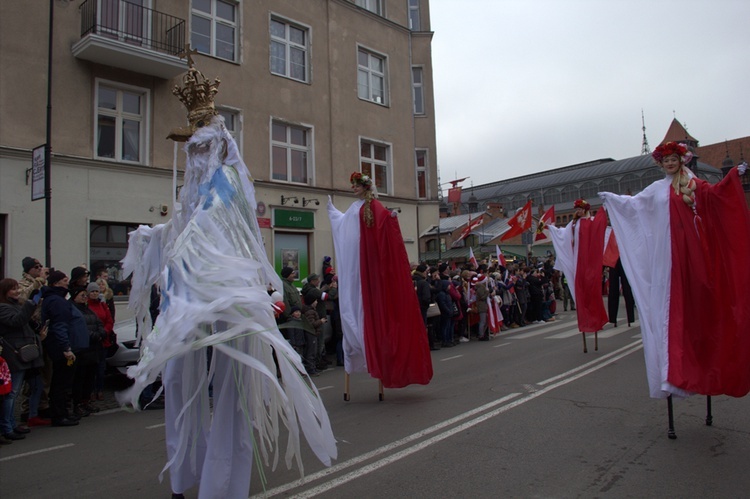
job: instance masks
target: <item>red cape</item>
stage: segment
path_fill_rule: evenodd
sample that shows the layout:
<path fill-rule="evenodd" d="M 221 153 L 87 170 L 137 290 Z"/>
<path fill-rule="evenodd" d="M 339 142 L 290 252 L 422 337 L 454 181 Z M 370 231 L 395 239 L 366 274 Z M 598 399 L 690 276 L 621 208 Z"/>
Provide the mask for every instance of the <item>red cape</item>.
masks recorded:
<path fill-rule="evenodd" d="M 750 390 L 750 305 L 747 300 L 750 281 L 750 266 L 746 263 L 750 250 L 750 217 L 737 171 L 733 169 L 722 181 L 714 186 L 696 178 L 696 206 L 704 236 L 699 238 L 694 212 L 672 190 L 670 194 L 670 226 L 672 259 L 669 318 L 669 360 L 668 381 L 679 388 L 706 395 L 726 394 L 737 397 L 746 395 Z"/>
<path fill-rule="evenodd" d="M 602 293 L 602 275 L 604 242 L 607 220 L 605 211 L 601 208 L 592 219 L 584 218 L 578 220 L 579 227 L 578 236 L 575 242 L 578 246 L 578 253 L 575 277 L 575 303 L 577 311 L 578 325 L 580 331 L 585 333 L 598 332 L 608 321 L 608 316 L 603 304 Z"/>
<path fill-rule="evenodd" d="M 371 205 L 374 221 L 373 227 L 367 227 L 362 216 L 365 205 L 360 209 L 360 261 L 364 318 L 364 332 L 365 350 L 368 370 L 373 377 L 380 379 L 386 388 L 398 388 L 413 384 L 428 384 L 433 374 L 430 352 L 425 326 L 411 276 L 409 263 L 398 221 L 378 200 L 372 200 Z"/>

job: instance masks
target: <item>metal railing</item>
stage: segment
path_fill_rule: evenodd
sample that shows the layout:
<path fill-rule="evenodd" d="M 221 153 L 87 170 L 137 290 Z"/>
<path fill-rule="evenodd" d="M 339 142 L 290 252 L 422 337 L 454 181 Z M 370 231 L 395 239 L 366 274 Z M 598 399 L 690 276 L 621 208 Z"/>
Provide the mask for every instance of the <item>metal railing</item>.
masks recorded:
<path fill-rule="evenodd" d="M 186 25 L 185 20 L 123 0 L 85 0 L 79 7 L 81 14 L 81 38 L 93 34 L 110 37 L 138 46 L 172 55 L 176 55 L 184 51 L 185 45 Z"/>

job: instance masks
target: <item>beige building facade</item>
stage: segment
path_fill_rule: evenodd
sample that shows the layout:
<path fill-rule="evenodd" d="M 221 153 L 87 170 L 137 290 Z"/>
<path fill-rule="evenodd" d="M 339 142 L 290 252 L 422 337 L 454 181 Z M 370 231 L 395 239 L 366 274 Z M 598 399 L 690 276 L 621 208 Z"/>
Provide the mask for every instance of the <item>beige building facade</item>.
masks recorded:
<path fill-rule="evenodd" d="M 171 216 L 173 200 L 173 163 L 177 165 L 176 185 L 181 185 L 185 153 L 165 138 L 171 129 L 186 124 L 185 108 L 171 92 L 187 68 L 185 52 L 189 44 L 196 67 L 208 78 L 221 80 L 215 103 L 237 141 L 255 182 L 260 222 L 268 255 L 278 270 L 287 263 L 299 268 L 301 277 L 320 270 L 323 256 L 335 256 L 326 206 L 329 196 L 342 212 L 355 200 L 350 194 L 349 175 L 354 170 L 372 174 L 384 206 L 397 210 L 409 259 L 419 260 L 418 234 L 438 222 L 438 188 L 429 0 L 87 0 L 80 2 L 54 0 L 51 78 L 51 264 L 67 272 L 74 266 L 109 267 L 112 280 L 123 280 L 118 263 L 127 250 L 127 232 L 139 224 L 163 224 Z M 49 2 L 42 0 L 0 2 L 0 212 L 0 276 L 20 277 L 23 256 L 45 257 L 45 200 L 32 201 L 32 151 L 46 142 L 47 121 Z"/>

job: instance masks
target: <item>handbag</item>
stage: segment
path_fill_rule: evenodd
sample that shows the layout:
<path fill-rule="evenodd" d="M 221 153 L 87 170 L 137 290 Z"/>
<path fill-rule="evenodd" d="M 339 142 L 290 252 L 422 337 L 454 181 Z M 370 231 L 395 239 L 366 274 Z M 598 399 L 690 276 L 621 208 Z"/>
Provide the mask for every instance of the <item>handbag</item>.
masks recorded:
<path fill-rule="evenodd" d="M 41 352 L 37 344 L 28 344 L 23 346 L 17 350 L 10 345 L 4 338 L 2 338 L 3 342 L 17 355 L 22 362 L 27 363 L 35 360 L 41 356 Z"/>

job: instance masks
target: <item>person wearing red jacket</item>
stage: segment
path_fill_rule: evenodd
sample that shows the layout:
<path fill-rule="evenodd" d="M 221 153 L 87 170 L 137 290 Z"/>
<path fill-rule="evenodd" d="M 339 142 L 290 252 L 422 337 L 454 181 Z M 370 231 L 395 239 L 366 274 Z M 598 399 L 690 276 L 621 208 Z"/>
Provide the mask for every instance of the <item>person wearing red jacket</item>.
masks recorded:
<path fill-rule="evenodd" d="M 100 300 L 100 287 L 96 282 L 92 282 L 87 286 L 88 300 L 88 308 L 91 309 L 103 324 L 106 335 L 102 343 L 102 347 L 99 351 L 99 356 L 94 389 L 94 397 L 99 400 L 103 400 L 103 392 L 107 353 L 116 342 L 115 335 L 113 327 L 114 323 L 110 310 L 107 304 Z"/>

